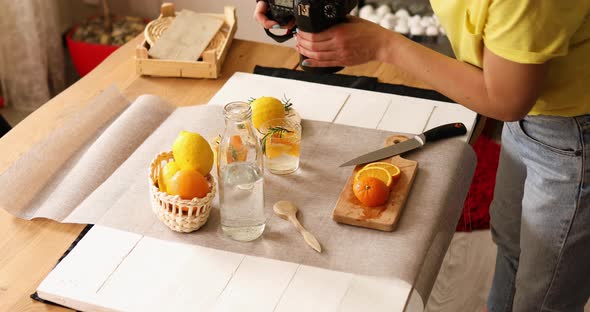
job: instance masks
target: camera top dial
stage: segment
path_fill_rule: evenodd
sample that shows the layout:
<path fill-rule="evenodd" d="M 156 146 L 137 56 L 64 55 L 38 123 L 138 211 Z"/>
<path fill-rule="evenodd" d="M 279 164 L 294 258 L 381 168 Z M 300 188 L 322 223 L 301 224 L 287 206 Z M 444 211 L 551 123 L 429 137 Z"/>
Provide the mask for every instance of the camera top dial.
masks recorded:
<path fill-rule="evenodd" d="M 338 10 L 334 4 L 326 4 L 324 7 L 324 15 L 325 17 L 330 19 L 334 19 L 338 17 Z"/>

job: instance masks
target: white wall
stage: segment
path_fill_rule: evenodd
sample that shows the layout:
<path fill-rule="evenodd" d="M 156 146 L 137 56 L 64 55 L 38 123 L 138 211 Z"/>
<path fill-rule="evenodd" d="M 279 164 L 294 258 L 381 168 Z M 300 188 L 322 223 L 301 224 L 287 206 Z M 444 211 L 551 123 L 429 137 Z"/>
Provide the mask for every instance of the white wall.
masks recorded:
<path fill-rule="evenodd" d="M 60 30 L 64 32 L 87 18 L 93 16 L 97 16 L 102 14 L 102 8 L 99 0 L 50 0 L 56 2 Z M 108 0 L 112 13 L 116 15 L 128 15 L 137 16 L 149 19 L 158 18 L 160 5 L 164 1 L 158 0 Z"/>
<path fill-rule="evenodd" d="M 235 6 L 238 14 L 238 31 L 235 38 L 253 41 L 264 42 L 274 44 L 278 44 L 266 35 L 262 27 L 257 24 L 253 18 L 253 14 L 255 6 L 255 0 L 170 0 L 166 1 L 162 0 L 108 0 L 113 14 L 122 15 L 132 15 L 152 19 L 158 16 L 161 3 L 166 2 L 171 2 L 175 4 L 177 11 L 184 9 L 192 10 L 196 12 L 211 13 L 223 13 L 224 6 L 228 5 Z M 60 13 L 61 29 L 65 30 L 89 16 L 100 14 L 100 6 L 88 4 L 89 3 L 98 3 L 98 0 L 58 0 L 58 4 Z M 294 39 L 280 45 L 291 46 L 295 45 Z"/>

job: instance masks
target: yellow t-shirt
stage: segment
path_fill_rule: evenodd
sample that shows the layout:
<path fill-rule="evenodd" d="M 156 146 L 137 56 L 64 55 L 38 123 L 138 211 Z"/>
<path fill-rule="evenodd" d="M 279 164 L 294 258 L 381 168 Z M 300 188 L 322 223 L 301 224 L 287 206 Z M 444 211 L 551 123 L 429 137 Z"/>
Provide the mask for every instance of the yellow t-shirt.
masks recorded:
<path fill-rule="evenodd" d="M 531 64 L 548 63 L 547 77 L 539 98 L 529 114 L 536 115 L 576 116 L 590 113 L 590 0 L 431 0 L 432 7 L 446 31 L 456 56 L 460 60 L 482 68 L 483 45 L 496 55 L 518 63 Z"/>

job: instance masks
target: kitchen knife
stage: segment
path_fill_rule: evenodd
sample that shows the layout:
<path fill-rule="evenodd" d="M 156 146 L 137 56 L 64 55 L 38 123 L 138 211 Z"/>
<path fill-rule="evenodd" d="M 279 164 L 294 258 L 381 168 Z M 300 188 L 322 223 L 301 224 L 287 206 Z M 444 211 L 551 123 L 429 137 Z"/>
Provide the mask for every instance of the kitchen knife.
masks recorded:
<path fill-rule="evenodd" d="M 426 143 L 442 139 L 466 134 L 467 130 L 463 123 L 451 123 L 436 127 L 405 141 L 389 146 L 380 149 L 360 156 L 342 164 L 340 167 L 363 164 L 380 160 L 397 155 L 421 147 Z"/>

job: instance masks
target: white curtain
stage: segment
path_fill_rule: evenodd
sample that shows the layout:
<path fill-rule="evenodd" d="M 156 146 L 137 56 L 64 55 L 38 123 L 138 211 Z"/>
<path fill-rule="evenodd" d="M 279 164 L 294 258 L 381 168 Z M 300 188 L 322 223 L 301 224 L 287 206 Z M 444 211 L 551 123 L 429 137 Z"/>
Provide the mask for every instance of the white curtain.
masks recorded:
<path fill-rule="evenodd" d="M 58 14 L 56 1 L 50 0 L 0 0 L 0 81 L 2 94 L 5 98 L 7 104 L 20 111 L 33 111 L 39 107 L 64 88 L 64 56 L 61 36 L 57 19 Z"/>

